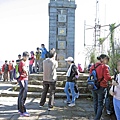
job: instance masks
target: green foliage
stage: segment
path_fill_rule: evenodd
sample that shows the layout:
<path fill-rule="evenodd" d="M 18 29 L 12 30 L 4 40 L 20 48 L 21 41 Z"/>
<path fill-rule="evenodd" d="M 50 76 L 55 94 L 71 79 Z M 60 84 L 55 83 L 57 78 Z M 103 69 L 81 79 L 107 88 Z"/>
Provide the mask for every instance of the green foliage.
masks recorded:
<path fill-rule="evenodd" d="M 108 53 L 110 58 L 109 65 L 111 69 L 110 71 L 111 75 L 115 74 L 113 72 L 114 69 L 117 69 L 117 62 L 120 58 L 120 53 L 119 55 L 118 50 L 120 50 L 120 49 L 114 51 L 114 57 L 111 53 L 113 52 L 109 51 Z"/>
<path fill-rule="evenodd" d="M 95 63 L 96 62 L 96 58 L 95 51 L 93 51 L 92 53 L 91 51 L 90 57 L 90 61 L 91 63 Z"/>
<path fill-rule="evenodd" d="M 105 38 L 99 38 L 99 42 L 101 46 L 105 40 Z"/>

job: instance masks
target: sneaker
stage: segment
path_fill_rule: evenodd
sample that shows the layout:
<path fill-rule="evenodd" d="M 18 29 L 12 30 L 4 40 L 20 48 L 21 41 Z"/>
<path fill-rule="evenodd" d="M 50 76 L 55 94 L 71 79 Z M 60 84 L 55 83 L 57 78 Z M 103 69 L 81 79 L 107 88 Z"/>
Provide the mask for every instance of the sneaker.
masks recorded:
<path fill-rule="evenodd" d="M 42 104 L 41 106 L 40 104 L 39 108 L 43 108 Z"/>
<path fill-rule="evenodd" d="M 71 107 L 75 106 L 75 103 L 71 103 L 67 106 Z"/>
<path fill-rule="evenodd" d="M 79 98 L 79 91 L 76 95 L 76 98 Z"/>
<path fill-rule="evenodd" d="M 51 109 L 49 106 L 48 111 L 49 111 L 53 110 L 53 106 Z"/>
<path fill-rule="evenodd" d="M 72 102 L 65 100 L 64 103 L 69 104 Z"/>
<path fill-rule="evenodd" d="M 111 115 L 111 111 L 109 110 L 107 110 L 107 115 Z"/>
<path fill-rule="evenodd" d="M 31 115 L 27 112 L 23 112 L 25 113 L 21 113 L 20 116 L 23 117 L 29 117 Z"/>
<path fill-rule="evenodd" d="M 23 114 L 22 113 L 19 109 L 18 112 L 19 114 Z"/>

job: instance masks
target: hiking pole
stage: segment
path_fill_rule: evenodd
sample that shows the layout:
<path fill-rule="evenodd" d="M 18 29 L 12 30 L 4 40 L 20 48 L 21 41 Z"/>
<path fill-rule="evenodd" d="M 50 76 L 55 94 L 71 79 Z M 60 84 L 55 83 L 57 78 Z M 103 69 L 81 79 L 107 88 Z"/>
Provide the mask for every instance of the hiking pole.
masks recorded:
<path fill-rule="evenodd" d="M 116 77 L 117 75 L 117 71 L 118 70 L 114 69 L 114 81 L 118 82 L 117 81 Z M 113 86 L 113 91 L 114 93 L 115 86 Z"/>

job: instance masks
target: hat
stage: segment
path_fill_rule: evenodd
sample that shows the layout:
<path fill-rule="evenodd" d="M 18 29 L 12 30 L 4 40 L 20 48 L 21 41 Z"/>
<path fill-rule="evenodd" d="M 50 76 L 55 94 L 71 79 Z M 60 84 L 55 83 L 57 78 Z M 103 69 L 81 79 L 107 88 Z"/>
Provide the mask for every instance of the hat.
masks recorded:
<path fill-rule="evenodd" d="M 75 60 L 71 57 L 67 57 L 69 58 L 65 59 L 65 61 L 70 61 L 71 62 Z"/>

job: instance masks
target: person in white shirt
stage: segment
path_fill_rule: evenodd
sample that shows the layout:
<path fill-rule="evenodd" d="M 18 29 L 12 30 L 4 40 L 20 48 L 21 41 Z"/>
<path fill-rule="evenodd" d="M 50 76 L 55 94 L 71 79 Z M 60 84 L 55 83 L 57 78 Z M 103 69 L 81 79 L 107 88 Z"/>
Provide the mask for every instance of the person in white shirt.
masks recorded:
<path fill-rule="evenodd" d="M 117 63 L 117 69 L 119 73 L 118 74 L 116 77 L 116 80 L 112 82 L 112 86 L 110 90 L 110 93 L 113 97 L 113 103 L 115 112 L 117 119 L 118 120 L 120 120 L 120 59 Z"/>

